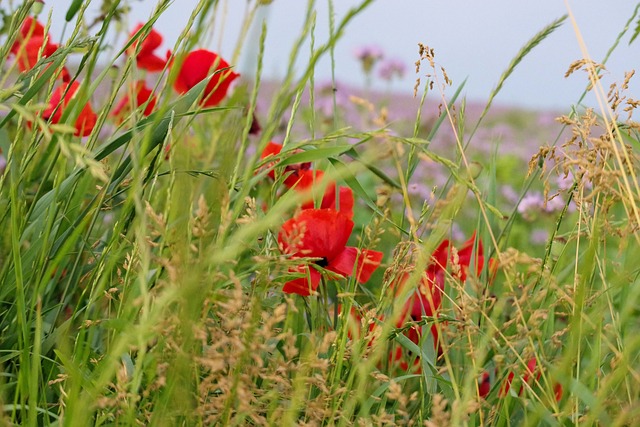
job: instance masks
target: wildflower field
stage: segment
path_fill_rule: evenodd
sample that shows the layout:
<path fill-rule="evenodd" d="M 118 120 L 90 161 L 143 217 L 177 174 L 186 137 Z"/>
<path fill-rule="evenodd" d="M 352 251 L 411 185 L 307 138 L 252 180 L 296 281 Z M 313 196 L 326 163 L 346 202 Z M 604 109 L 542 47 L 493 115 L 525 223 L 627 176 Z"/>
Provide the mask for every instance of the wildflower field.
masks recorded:
<path fill-rule="evenodd" d="M 628 89 L 634 70 L 607 70 L 606 58 L 577 58 L 566 70 L 584 79 L 585 91 L 595 94 L 599 108 L 584 106 L 580 97 L 563 111 L 539 112 L 505 108 L 492 102 L 523 58 L 562 25 L 574 25 L 571 11 L 533 34 L 501 75 L 485 104 L 465 102 L 464 82 L 452 82 L 429 40 L 416 40 L 416 64 L 404 64 L 371 45 L 355 51 L 366 86 L 361 89 L 315 78 L 317 62 L 330 57 L 350 26 L 375 0 L 363 0 L 345 15 L 333 14 L 329 23 L 316 22 L 316 9 L 334 4 L 309 1 L 305 25 L 297 32 L 286 73 L 278 82 L 262 77 L 266 25 L 255 43 L 257 73 L 245 76 L 235 67 L 241 51 L 250 47 L 246 34 L 266 0 L 249 0 L 236 52 L 211 51 L 212 17 L 222 12 L 224 1 L 200 0 L 178 39 L 168 40 L 156 22 L 172 2 L 160 0 L 146 22 L 132 22 L 129 15 L 136 2 L 102 0 L 99 17 L 87 13 L 89 1 L 75 0 L 66 5 L 64 33 L 52 33 L 49 11 L 57 2 L 26 0 L 0 3 L 1 31 L 0 68 L 0 426 L 215 425 L 386 425 L 437 426 L 640 425 L 640 200 L 640 126 L 632 117 L 640 103 Z M 610 48 L 640 42 L 640 3 Z M 391 80 L 416 72 L 414 97 L 383 90 Z M 331 27 L 326 41 L 314 37 L 319 25 Z M 293 66 L 299 58 L 307 58 L 303 68 Z"/>

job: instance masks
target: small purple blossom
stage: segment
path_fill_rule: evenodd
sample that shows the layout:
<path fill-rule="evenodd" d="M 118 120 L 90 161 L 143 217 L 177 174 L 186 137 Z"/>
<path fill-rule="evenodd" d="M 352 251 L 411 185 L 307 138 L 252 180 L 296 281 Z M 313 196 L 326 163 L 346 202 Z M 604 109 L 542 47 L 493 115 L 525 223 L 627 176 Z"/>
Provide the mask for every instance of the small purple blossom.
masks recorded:
<path fill-rule="evenodd" d="M 367 45 L 365 46 L 361 46 L 355 49 L 354 53 L 357 59 L 363 61 L 369 59 L 377 60 L 382 58 L 384 55 L 382 50 L 379 46 L 373 45 Z"/>
<path fill-rule="evenodd" d="M 354 50 L 354 54 L 357 59 L 361 62 L 362 67 L 365 74 L 370 74 L 374 66 L 378 60 L 382 59 L 384 55 L 382 50 L 380 47 L 373 45 L 369 45 L 365 46 L 362 46 Z"/>
<path fill-rule="evenodd" d="M 555 211 L 559 211 L 563 209 L 565 205 L 565 201 L 558 195 L 546 201 L 546 204 L 542 205 L 545 212 L 550 213 Z"/>
<path fill-rule="evenodd" d="M 540 212 L 544 203 L 544 199 L 541 193 L 537 192 L 533 192 L 528 194 L 524 196 L 519 205 L 517 211 L 522 215 L 525 220 L 532 221 L 536 218 L 538 212 Z"/>
<path fill-rule="evenodd" d="M 565 201 L 558 195 L 553 196 L 549 199 L 545 201 L 544 196 L 539 192 L 531 192 L 523 198 L 518 207 L 518 212 L 522 215 L 525 220 L 532 221 L 536 218 L 538 213 L 551 213 L 562 210 L 565 205 Z"/>
<path fill-rule="evenodd" d="M 397 77 L 398 79 L 403 78 L 406 72 L 406 68 L 405 64 L 402 60 L 395 58 L 391 59 L 388 59 L 381 63 L 378 72 L 379 77 L 386 81 L 390 81 Z"/>
<path fill-rule="evenodd" d="M 561 175 L 557 177 L 556 183 L 558 187 L 558 189 L 562 191 L 567 190 L 573 186 L 574 182 L 574 178 L 572 173 L 568 171 L 567 175 Z"/>
<path fill-rule="evenodd" d="M 0 176 L 3 174 L 6 168 L 7 162 L 5 157 L 1 154 L 1 149 L 0 151 Z"/>

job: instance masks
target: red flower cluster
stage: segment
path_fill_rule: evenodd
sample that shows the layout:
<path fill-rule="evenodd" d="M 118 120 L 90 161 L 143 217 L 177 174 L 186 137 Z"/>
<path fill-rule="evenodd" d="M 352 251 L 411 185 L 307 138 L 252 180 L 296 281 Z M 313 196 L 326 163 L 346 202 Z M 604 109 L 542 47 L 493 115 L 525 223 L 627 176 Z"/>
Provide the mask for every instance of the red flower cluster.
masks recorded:
<path fill-rule="evenodd" d="M 229 64 L 215 53 L 204 49 L 200 49 L 188 53 L 181 66 L 174 84 L 174 89 L 182 95 L 208 77 L 213 73 L 204 91 L 200 104 L 205 107 L 211 107 L 219 104 L 227 94 L 231 84 L 240 75 L 231 70 Z M 163 70 L 167 64 L 171 65 L 172 52 L 168 49 L 164 59 L 156 53 L 163 40 L 161 34 L 152 28 L 148 34 L 140 40 L 136 40 L 127 50 L 127 54 L 135 56 L 138 67 L 149 72 L 157 72 Z M 152 95 L 143 83 L 142 88 L 137 90 L 137 105 L 144 103 Z M 130 40 L 143 28 L 144 24 L 139 23 L 130 35 Z M 145 110 L 145 115 L 149 115 L 156 101 L 151 101 Z"/>
<path fill-rule="evenodd" d="M 220 58 L 215 53 L 203 50 L 198 50 L 188 54 L 182 66 L 175 84 L 176 90 L 182 94 L 207 77 L 213 67 L 216 72 L 206 87 L 202 105 L 211 106 L 218 104 L 226 96 L 230 83 L 239 75 L 228 69 L 230 65 Z M 40 56 L 46 57 L 52 54 L 58 49 L 58 45 L 51 43 L 43 25 L 29 16 L 22 25 L 16 40 L 10 49 L 10 53 L 16 56 L 18 69 L 23 72 L 33 68 Z M 171 54 L 168 50 L 166 60 L 155 54 L 162 42 L 162 36 L 152 28 L 148 35 L 132 44 L 127 50 L 127 54 L 135 56 L 139 67 L 150 72 L 160 71 L 166 66 Z M 123 97 L 110 115 L 120 120 L 133 109 L 145 105 L 143 113 L 146 117 L 151 114 L 157 105 L 157 99 L 143 80 L 136 82 L 131 92 L 136 96 L 132 100 L 128 94 Z M 48 105 L 41 116 L 55 124 L 59 123 L 66 108 L 77 92 L 80 85 L 77 81 L 70 83 L 69 73 L 63 68 L 63 79 L 65 83 L 57 88 L 53 93 Z M 74 124 L 76 136 L 86 136 L 91 133 L 97 121 L 97 116 L 88 102 L 82 108 Z M 144 24 L 139 24 L 131 34 L 131 38 L 142 28 Z"/>
<path fill-rule="evenodd" d="M 48 108 L 42 113 L 42 117 L 50 121 L 55 124 L 59 123 L 66 108 L 69 103 L 75 96 L 80 86 L 79 82 L 75 81 L 61 85 L 54 92 L 50 100 Z M 76 136 L 87 136 L 92 132 L 97 120 L 97 116 L 88 102 L 82 109 L 77 118 L 74 124 Z"/>
<path fill-rule="evenodd" d="M 33 68 L 40 58 L 48 57 L 58 50 L 59 45 L 52 43 L 50 35 L 46 33 L 43 25 L 32 17 L 27 17 L 21 26 L 16 38 L 10 49 L 10 54 L 16 55 L 16 63 L 19 70 L 25 72 Z M 61 73 L 64 84 L 58 86 L 50 98 L 48 107 L 42 112 L 42 117 L 54 124 L 59 123 L 67 106 L 76 94 L 80 85 L 77 81 L 70 84 L 70 76 L 67 70 L 63 67 Z M 87 136 L 92 132 L 97 120 L 97 116 L 88 102 L 79 113 L 74 124 L 76 136 Z"/>
<path fill-rule="evenodd" d="M 451 246 L 449 240 L 444 240 L 431 255 L 430 261 L 416 290 L 409 298 L 405 304 L 404 310 L 397 326 L 401 327 L 408 321 L 420 321 L 423 316 L 430 317 L 437 317 L 441 306 L 445 285 L 445 276 L 449 262 L 459 268 L 458 276 L 461 281 L 465 281 L 472 262 L 476 267 L 476 275 L 481 275 L 484 259 L 482 242 L 478 238 L 476 246 L 476 234 L 474 233 L 462 246 L 460 250 L 456 251 L 451 250 Z M 416 327 L 412 327 L 404 334 L 415 343 L 419 344 L 421 335 L 420 330 Z M 400 294 L 409 277 L 409 273 L 404 273 L 394 286 L 396 295 Z M 442 351 L 436 326 L 431 325 L 431 332 L 434 338 L 434 344 L 439 355 Z M 395 360 L 401 359 L 401 354 L 394 355 Z"/>
<path fill-rule="evenodd" d="M 311 265 L 304 263 L 295 268 L 290 272 L 304 273 L 305 277 L 298 278 L 287 282 L 282 290 L 287 293 L 294 293 L 305 296 L 316 290 L 320 282 L 321 272 L 315 267 L 320 267 L 342 276 L 350 277 L 355 275 L 356 280 L 361 283 L 365 283 L 381 262 L 383 254 L 377 251 L 346 246 L 354 225 L 353 221 L 345 213 L 332 209 L 308 209 L 300 211 L 295 217 L 285 222 L 278 236 L 278 241 L 283 253 L 295 259 L 308 257 L 317 259 Z"/>
<path fill-rule="evenodd" d="M 542 369 L 538 365 L 536 356 L 528 359 L 526 372 L 522 377 L 522 384 L 517 395 L 522 396 L 524 389 L 524 384 L 526 384 L 530 387 L 538 383 L 542 373 Z M 506 397 L 509 391 L 515 375 L 511 370 L 501 386 L 499 391 L 498 396 L 502 398 Z M 562 398 L 563 390 L 561 383 L 555 383 L 553 388 L 554 390 L 554 399 L 559 402 Z"/>

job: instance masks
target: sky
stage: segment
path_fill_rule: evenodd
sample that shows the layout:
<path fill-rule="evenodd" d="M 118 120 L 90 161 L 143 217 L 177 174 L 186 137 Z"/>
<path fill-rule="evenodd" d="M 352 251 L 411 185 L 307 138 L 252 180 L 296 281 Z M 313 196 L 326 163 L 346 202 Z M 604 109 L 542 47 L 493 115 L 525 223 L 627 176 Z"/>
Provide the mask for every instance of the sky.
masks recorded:
<path fill-rule="evenodd" d="M 447 90 L 451 96 L 458 85 L 467 79 L 463 92 L 469 101 L 481 101 L 487 98 L 512 59 L 531 37 L 554 20 L 571 10 L 592 60 L 601 61 L 633 13 L 636 3 L 628 0 L 540 0 L 536 1 L 500 0 L 377 0 L 350 23 L 335 49 L 335 73 L 337 81 L 355 86 L 365 86 L 368 82 L 354 53 L 361 46 L 378 46 L 387 59 L 398 59 L 407 66 L 405 77 L 392 83 L 391 89 L 412 94 L 416 78 L 414 62 L 418 59 L 418 42 L 434 48 L 437 65 L 445 68 L 453 86 Z M 582 58 L 575 27 L 568 21 L 540 44 L 518 66 L 495 99 L 496 104 L 511 105 L 537 109 L 567 108 L 577 101 L 587 84 L 586 74 L 580 71 L 565 79 L 565 73 L 573 61 Z M 255 60 L 262 21 L 266 22 L 267 33 L 263 71 L 265 78 L 276 79 L 284 75 L 291 49 L 304 24 L 307 0 L 273 0 L 272 4 L 261 8 L 237 59 L 236 68 L 247 79 L 255 72 Z M 233 58 L 247 4 L 246 0 L 220 0 L 211 35 L 198 46 L 218 51 L 225 59 Z M 609 60 L 604 78 L 605 88 L 611 83 L 623 81 L 625 71 L 633 70 L 640 58 L 640 38 L 629 46 L 630 30 Z M 165 49 L 171 48 L 188 19 L 197 0 L 175 0 L 154 27 L 165 36 Z M 329 32 L 329 0 L 318 0 L 315 33 L 316 47 L 327 40 Z M 52 8 L 52 35 L 56 40 L 56 30 L 61 31 L 65 14 L 71 0 L 46 0 L 45 15 Z M 154 0 L 130 1 L 132 9 L 129 19 L 131 27 L 149 17 L 156 4 Z M 349 9 L 361 3 L 356 0 L 333 0 L 336 22 L 340 21 Z M 331 62 L 327 56 L 315 69 L 316 82 L 328 81 L 332 77 Z M 370 82 L 372 87 L 387 91 L 390 84 L 374 76 Z M 307 43 L 296 69 L 302 70 L 310 51 Z M 94 0 L 88 14 L 90 18 L 101 2 Z M 629 92 L 638 92 L 640 83 L 633 81 Z M 587 97 L 586 104 L 595 105 L 595 98 Z M 425 66 L 419 74 L 423 79 L 428 70 Z"/>

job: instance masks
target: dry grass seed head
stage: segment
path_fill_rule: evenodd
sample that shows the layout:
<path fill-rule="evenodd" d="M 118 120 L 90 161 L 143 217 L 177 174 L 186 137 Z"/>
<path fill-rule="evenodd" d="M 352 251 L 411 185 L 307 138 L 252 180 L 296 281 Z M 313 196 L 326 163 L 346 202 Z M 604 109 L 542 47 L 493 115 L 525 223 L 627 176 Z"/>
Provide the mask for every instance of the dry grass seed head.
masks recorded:
<path fill-rule="evenodd" d="M 437 427 L 446 426 L 450 425 L 450 421 L 451 413 L 447 409 L 448 405 L 448 401 L 440 394 L 434 394 L 432 397 L 430 419 L 425 421 L 424 424 L 425 427 Z"/>
<path fill-rule="evenodd" d="M 240 218 L 236 220 L 236 223 L 240 225 L 251 224 L 256 222 L 258 218 L 258 211 L 255 198 L 249 197 L 245 197 L 245 205 L 246 207 L 245 212 Z"/>
<path fill-rule="evenodd" d="M 194 237 L 198 238 L 203 237 L 208 234 L 209 230 L 208 231 L 210 220 L 210 210 L 205 198 L 203 194 L 200 194 L 198 201 L 198 207 L 192 220 L 192 233 Z"/>

